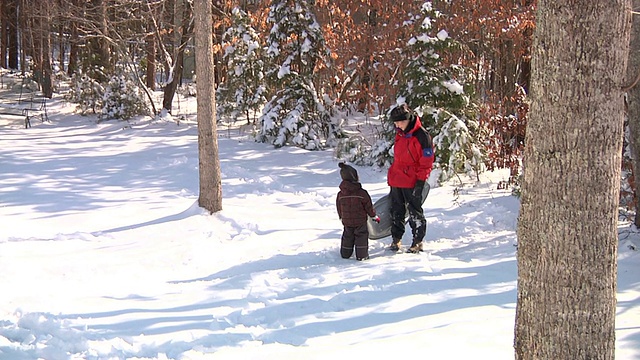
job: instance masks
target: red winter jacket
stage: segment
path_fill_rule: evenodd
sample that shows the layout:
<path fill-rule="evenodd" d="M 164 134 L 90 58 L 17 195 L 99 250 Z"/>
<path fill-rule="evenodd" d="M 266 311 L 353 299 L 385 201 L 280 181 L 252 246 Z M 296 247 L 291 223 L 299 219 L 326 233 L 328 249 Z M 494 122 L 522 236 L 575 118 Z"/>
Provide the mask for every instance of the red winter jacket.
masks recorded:
<path fill-rule="evenodd" d="M 407 132 L 398 129 L 395 137 L 394 152 L 394 160 L 388 171 L 387 181 L 389 186 L 400 188 L 414 188 L 417 180 L 426 181 L 431 173 L 434 160 L 434 153 L 432 140 L 429 134 L 422 128 L 420 119 L 417 116 L 415 122 L 409 123 Z"/>

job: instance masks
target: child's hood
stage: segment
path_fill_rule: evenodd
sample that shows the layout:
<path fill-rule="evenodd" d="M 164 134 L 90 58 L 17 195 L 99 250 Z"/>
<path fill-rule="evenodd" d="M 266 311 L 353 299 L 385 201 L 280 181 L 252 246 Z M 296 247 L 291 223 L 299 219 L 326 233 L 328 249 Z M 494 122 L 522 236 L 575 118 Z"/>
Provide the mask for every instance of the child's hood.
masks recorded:
<path fill-rule="evenodd" d="M 362 187 L 361 183 L 354 181 L 344 180 L 340 183 L 339 187 L 342 192 L 350 194 L 360 190 Z"/>

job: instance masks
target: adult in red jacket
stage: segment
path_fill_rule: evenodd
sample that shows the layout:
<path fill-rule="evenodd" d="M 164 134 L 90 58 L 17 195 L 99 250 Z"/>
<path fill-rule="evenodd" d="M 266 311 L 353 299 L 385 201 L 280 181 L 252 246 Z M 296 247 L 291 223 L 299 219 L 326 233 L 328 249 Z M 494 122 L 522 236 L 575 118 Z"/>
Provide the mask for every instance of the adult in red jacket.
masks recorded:
<path fill-rule="evenodd" d="M 390 114 L 390 120 L 394 122 L 396 129 L 394 148 L 394 160 L 388 171 L 387 179 L 390 190 L 392 225 L 392 242 L 389 249 L 396 251 L 400 250 L 401 242 L 405 229 L 406 210 L 409 212 L 409 223 L 412 230 L 413 240 L 408 252 L 416 253 L 422 250 L 422 242 L 425 236 L 427 226 L 422 207 L 422 193 L 425 185 L 429 191 L 427 180 L 431 172 L 434 159 L 434 151 L 431 137 L 423 127 L 417 114 L 405 104 L 393 109 Z"/>

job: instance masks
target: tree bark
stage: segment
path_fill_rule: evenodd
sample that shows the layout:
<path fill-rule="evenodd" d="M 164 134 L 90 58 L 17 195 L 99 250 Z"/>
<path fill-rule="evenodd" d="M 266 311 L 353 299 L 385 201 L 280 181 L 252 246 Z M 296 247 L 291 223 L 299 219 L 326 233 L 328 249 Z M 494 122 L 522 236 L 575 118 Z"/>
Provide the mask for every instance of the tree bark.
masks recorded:
<path fill-rule="evenodd" d="M 218 150 L 215 105 L 215 77 L 213 57 L 212 10 L 211 0 L 194 0 L 195 32 L 197 111 L 199 159 L 199 182 L 200 186 L 199 205 L 212 213 L 222 210 L 222 195 L 220 162 L 218 156 Z"/>
<path fill-rule="evenodd" d="M 615 330 L 618 210 L 624 109 L 622 88 L 627 64 L 630 28 L 630 0 L 599 1 L 585 0 L 550 1 L 539 0 L 532 62 L 531 108 L 526 137 L 524 176 L 518 231 L 518 292 L 515 333 L 515 359 L 614 359 L 615 345 Z"/>
<path fill-rule="evenodd" d="M 640 195 L 640 82 L 629 89 L 627 93 L 629 137 L 632 161 L 632 166 L 634 177 L 634 188 L 636 200 L 636 211 L 634 223 L 637 228 L 640 228 L 640 201 L 637 200 Z M 628 81 L 633 81 L 640 76 L 640 16 L 633 16 L 630 45 L 627 76 Z M 640 0 L 632 0 L 633 8 L 637 11 L 640 7 Z"/>
<path fill-rule="evenodd" d="M 52 61 L 51 30 L 51 5 L 48 3 L 40 3 L 40 33 L 42 50 L 41 48 L 41 69 L 42 77 L 39 82 L 44 96 L 51 99 L 53 95 L 53 72 Z"/>
<path fill-rule="evenodd" d="M 150 90 L 155 90 L 156 78 L 155 80 L 156 70 L 156 42 L 155 37 L 153 33 L 154 29 L 148 29 L 151 34 L 146 37 L 146 85 Z"/>
<path fill-rule="evenodd" d="M 182 80 L 182 76 L 184 60 L 184 54 L 186 45 L 192 36 L 193 24 L 192 20 L 193 12 L 189 3 L 185 1 L 183 5 L 180 29 L 180 36 L 173 67 L 171 72 L 172 78 L 170 82 L 165 87 L 163 95 L 163 108 L 171 113 L 173 98 L 178 87 Z"/>
<path fill-rule="evenodd" d="M 9 22 L 9 14 L 8 1 L 0 1 L 0 24 L 2 24 L 0 31 L 0 67 L 7 68 L 7 61 L 8 33 L 7 29 L 8 29 L 7 23 Z"/>
<path fill-rule="evenodd" d="M 106 83 L 112 71 L 110 51 L 107 39 L 109 36 L 108 23 L 107 6 L 103 0 L 90 0 L 90 7 L 88 12 L 90 21 L 94 27 L 93 37 L 89 39 L 89 51 L 91 55 L 91 65 L 96 68 L 101 70 L 101 72 L 92 72 L 91 75 L 95 77 L 99 82 Z"/>
<path fill-rule="evenodd" d="M 6 0 L 6 4 L 5 4 L 7 12 L 3 17 L 7 20 L 7 34 L 8 60 L 7 65 L 9 69 L 17 70 L 19 65 L 18 46 L 18 31 L 19 17 L 18 13 L 17 0 Z"/>
<path fill-rule="evenodd" d="M 70 24 L 71 29 L 69 42 L 70 46 L 69 51 L 69 60 L 67 69 L 67 73 L 70 77 L 78 70 L 79 66 L 79 51 L 80 53 L 79 38 L 77 24 L 75 21 L 71 21 Z"/>

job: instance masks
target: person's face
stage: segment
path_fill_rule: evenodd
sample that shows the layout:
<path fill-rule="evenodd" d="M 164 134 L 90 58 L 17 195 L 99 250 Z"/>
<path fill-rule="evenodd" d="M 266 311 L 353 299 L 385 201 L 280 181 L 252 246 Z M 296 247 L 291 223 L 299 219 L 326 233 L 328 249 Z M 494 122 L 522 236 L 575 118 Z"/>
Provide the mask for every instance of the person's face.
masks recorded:
<path fill-rule="evenodd" d="M 396 127 L 402 130 L 402 131 L 406 131 L 406 127 L 408 126 L 409 122 L 409 120 L 408 119 L 404 119 L 406 120 L 394 121 L 395 128 Z"/>

